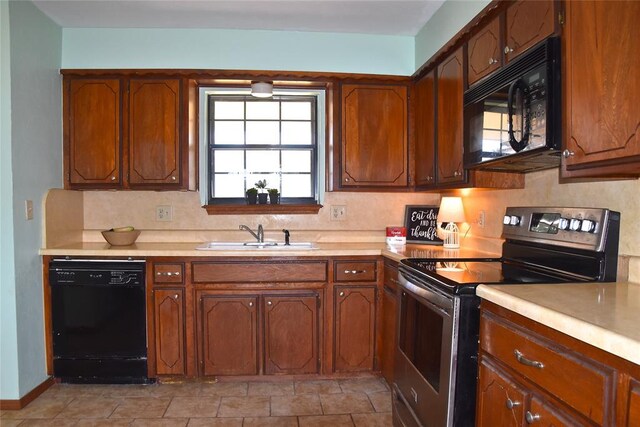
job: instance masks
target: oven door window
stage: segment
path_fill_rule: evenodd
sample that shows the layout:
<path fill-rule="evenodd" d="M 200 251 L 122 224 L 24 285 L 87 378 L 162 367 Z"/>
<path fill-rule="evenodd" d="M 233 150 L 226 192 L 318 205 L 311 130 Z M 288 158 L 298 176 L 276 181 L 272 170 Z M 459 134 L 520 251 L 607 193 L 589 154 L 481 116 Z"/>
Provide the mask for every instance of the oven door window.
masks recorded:
<path fill-rule="evenodd" d="M 435 306 L 420 301 L 408 292 L 402 292 L 399 346 L 400 349 L 436 392 L 440 391 L 442 344 L 443 335 L 448 332 L 444 331 L 445 325 L 443 316 Z"/>

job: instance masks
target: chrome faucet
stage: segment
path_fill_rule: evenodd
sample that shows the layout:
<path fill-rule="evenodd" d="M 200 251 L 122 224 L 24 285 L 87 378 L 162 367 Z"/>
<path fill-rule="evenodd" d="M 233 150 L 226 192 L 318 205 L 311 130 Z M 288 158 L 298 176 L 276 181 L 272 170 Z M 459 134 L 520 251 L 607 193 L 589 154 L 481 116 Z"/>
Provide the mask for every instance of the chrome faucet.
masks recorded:
<path fill-rule="evenodd" d="M 251 230 L 248 226 L 244 225 L 240 225 L 238 229 L 243 230 L 248 232 L 255 238 L 256 238 L 258 243 L 264 243 L 264 232 L 262 224 L 259 224 L 257 230 L 257 234 Z"/>

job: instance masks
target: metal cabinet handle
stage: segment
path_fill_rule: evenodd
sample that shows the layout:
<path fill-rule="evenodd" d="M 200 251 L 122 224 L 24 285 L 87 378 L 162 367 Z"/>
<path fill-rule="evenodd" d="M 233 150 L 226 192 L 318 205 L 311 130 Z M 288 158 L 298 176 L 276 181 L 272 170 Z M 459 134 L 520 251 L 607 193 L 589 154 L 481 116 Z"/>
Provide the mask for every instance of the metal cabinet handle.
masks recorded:
<path fill-rule="evenodd" d="M 180 272 L 178 271 L 174 272 L 157 272 L 157 276 L 179 276 L 180 274 Z"/>
<path fill-rule="evenodd" d="M 457 177 L 461 175 L 461 173 L 457 171 L 454 171 L 454 177 Z"/>
<path fill-rule="evenodd" d="M 271 306 L 273 304 L 271 303 L 273 302 L 269 301 L 268 300 L 267 305 Z"/>
<path fill-rule="evenodd" d="M 176 177 L 174 176 L 173 176 L 170 178 L 174 181 L 176 181 Z"/>
<path fill-rule="evenodd" d="M 349 182 L 349 178 L 345 178 L 344 180 L 345 182 Z"/>
<path fill-rule="evenodd" d="M 541 369 L 544 368 L 544 364 L 541 362 L 529 359 L 524 356 L 519 350 L 515 349 L 514 354 L 518 362 L 524 365 L 533 367 Z"/>
<path fill-rule="evenodd" d="M 489 61 L 489 65 L 492 65 L 498 62 L 496 59 L 492 58 L 490 58 Z"/>
<path fill-rule="evenodd" d="M 113 175 L 111 178 L 112 181 L 115 181 L 116 179 L 115 175 L 114 177 Z"/>
<path fill-rule="evenodd" d="M 340 297 L 343 297 L 345 294 L 342 290 L 339 294 Z"/>
<path fill-rule="evenodd" d="M 506 407 L 509 409 L 513 409 L 513 408 L 521 405 L 521 403 L 516 401 L 514 401 L 509 398 L 506 401 Z"/>
<path fill-rule="evenodd" d="M 525 418 L 527 423 L 530 424 L 540 420 L 541 418 L 542 417 L 538 414 L 533 414 L 529 411 L 526 411 Z"/>
<path fill-rule="evenodd" d="M 249 304 L 249 307 L 251 307 L 253 306 L 253 302 L 249 302 L 248 306 Z"/>
<path fill-rule="evenodd" d="M 367 270 L 344 270 L 344 274 L 363 274 L 367 272 Z"/>
<path fill-rule="evenodd" d="M 177 294 L 176 295 L 175 293 L 174 298 L 176 301 L 179 297 L 179 295 Z"/>
<path fill-rule="evenodd" d="M 507 46 L 506 46 L 504 50 L 504 53 L 507 54 L 512 53 L 513 51 L 513 49 Z"/>
<path fill-rule="evenodd" d="M 568 158 L 574 156 L 576 152 L 566 149 L 562 152 L 562 156 L 565 158 Z"/>

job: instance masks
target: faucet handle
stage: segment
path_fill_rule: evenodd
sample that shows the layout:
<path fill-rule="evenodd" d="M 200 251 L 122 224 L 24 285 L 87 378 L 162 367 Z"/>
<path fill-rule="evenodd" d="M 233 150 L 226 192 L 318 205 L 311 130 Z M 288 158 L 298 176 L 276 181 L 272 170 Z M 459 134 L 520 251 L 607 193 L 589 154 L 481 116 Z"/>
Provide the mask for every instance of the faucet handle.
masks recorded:
<path fill-rule="evenodd" d="M 286 229 L 282 229 L 283 234 L 284 232 L 285 241 L 285 245 L 290 245 L 290 234 L 289 230 Z"/>

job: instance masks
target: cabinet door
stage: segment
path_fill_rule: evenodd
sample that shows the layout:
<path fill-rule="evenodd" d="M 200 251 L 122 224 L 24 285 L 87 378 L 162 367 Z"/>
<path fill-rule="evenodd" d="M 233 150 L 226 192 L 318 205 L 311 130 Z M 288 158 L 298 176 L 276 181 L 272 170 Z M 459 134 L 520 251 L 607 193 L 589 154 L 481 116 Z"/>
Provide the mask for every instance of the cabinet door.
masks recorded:
<path fill-rule="evenodd" d="M 335 326 L 334 365 L 336 371 L 365 371 L 374 369 L 375 334 L 376 287 L 355 286 L 351 287 L 335 286 L 334 291 L 335 311 L 334 309 Z"/>
<path fill-rule="evenodd" d="M 388 384 L 392 384 L 394 377 L 395 354 L 397 335 L 398 301 L 396 291 L 385 283 L 382 304 L 382 336 L 381 369 L 383 377 L 386 379 Z M 389 268 L 397 274 L 397 269 L 385 266 L 385 269 Z"/>
<path fill-rule="evenodd" d="M 156 371 L 158 375 L 183 375 L 185 367 L 184 340 L 184 289 L 164 289 L 154 289 L 154 310 L 155 332 L 156 362 Z"/>
<path fill-rule="evenodd" d="M 640 382 L 634 379 L 630 379 L 628 393 L 626 396 L 620 396 L 623 403 L 624 418 L 626 421 L 626 426 L 631 427 L 640 427 Z"/>
<path fill-rule="evenodd" d="M 463 167 L 463 55 L 461 47 L 447 58 L 438 66 L 437 89 L 437 180 L 439 184 L 464 182 L 466 178 Z"/>
<path fill-rule="evenodd" d="M 65 115 L 64 126 L 66 178 L 70 188 L 93 187 L 119 188 L 121 182 L 121 165 L 120 161 L 121 145 L 121 100 L 120 81 L 116 79 L 73 79 L 65 81 Z"/>
<path fill-rule="evenodd" d="M 265 305 L 264 320 L 265 374 L 306 374 L 319 372 L 319 322 L 318 315 L 319 295 L 315 293 L 310 295 L 283 295 L 273 294 L 264 296 Z"/>
<path fill-rule="evenodd" d="M 468 60 L 467 64 L 468 76 L 468 84 L 471 85 L 501 66 L 502 53 L 501 53 L 500 20 L 498 16 L 468 40 Z"/>
<path fill-rule="evenodd" d="M 483 358 L 480 363 L 478 385 L 476 425 L 480 427 L 509 426 L 519 426 L 524 425 L 524 410 L 525 400 L 527 396 L 525 391 L 506 375 L 500 372 L 491 365 Z"/>
<path fill-rule="evenodd" d="M 258 375 L 257 340 L 257 296 L 231 296 L 204 294 L 201 298 L 199 318 L 201 339 L 200 346 L 202 375 Z"/>
<path fill-rule="evenodd" d="M 415 171 L 416 177 L 415 181 L 417 186 L 433 186 L 435 183 L 435 140 L 436 133 L 435 112 L 436 105 L 435 90 L 436 78 L 434 69 L 418 81 L 415 86 Z"/>
<path fill-rule="evenodd" d="M 534 396 L 531 400 L 529 408 L 525 414 L 526 425 L 533 425 L 543 427 L 548 427 L 583 426 L 586 424 L 583 421 L 575 419 L 569 415 L 563 412 L 551 405 Z"/>
<path fill-rule="evenodd" d="M 508 63 L 522 53 L 553 33 L 555 24 L 554 0 L 538 0 L 534 1 L 524 0 L 520 0 L 511 5 L 507 10 L 506 15 L 505 60 Z"/>
<path fill-rule="evenodd" d="M 563 83 L 565 104 L 564 143 L 571 156 L 562 160 L 567 168 L 571 172 L 586 167 L 590 168 L 584 176 L 615 175 L 629 171 L 636 174 L 640 174 L 640 120 L 640 109 L 636 106 L 640 95 L 640 79 L 628 73 L 640 70 L 640 27 L 637 20 L 640 15 L 640 2 L 634 1 L 605 2 L 595 1 L 566 2 L 566 26 L 564 34 L 564 58 L 563 66 L 565 79 Z M 613 169 L 600 168 L 608 164 L 613 165 Z"/>
<path fill-rule="evenodd" d="M 160 185 L 164 188 L 170 186 L 181 187 L 181 159 L 180 118 L 181 92 L 179 79 L 162 80 L 150 79 L 131 79 L 129 93 L 129 182 L 131 186 L 142 185 Z"/>
<path fill-rule="evenodd" d="M 342 187 L 364 186 L 371 187 L 403 187 L 408 185 L 407 88 L 403 85 L 352 85 L 344 84 L 342 88 L 342 100 L 341 183 Z"/>

